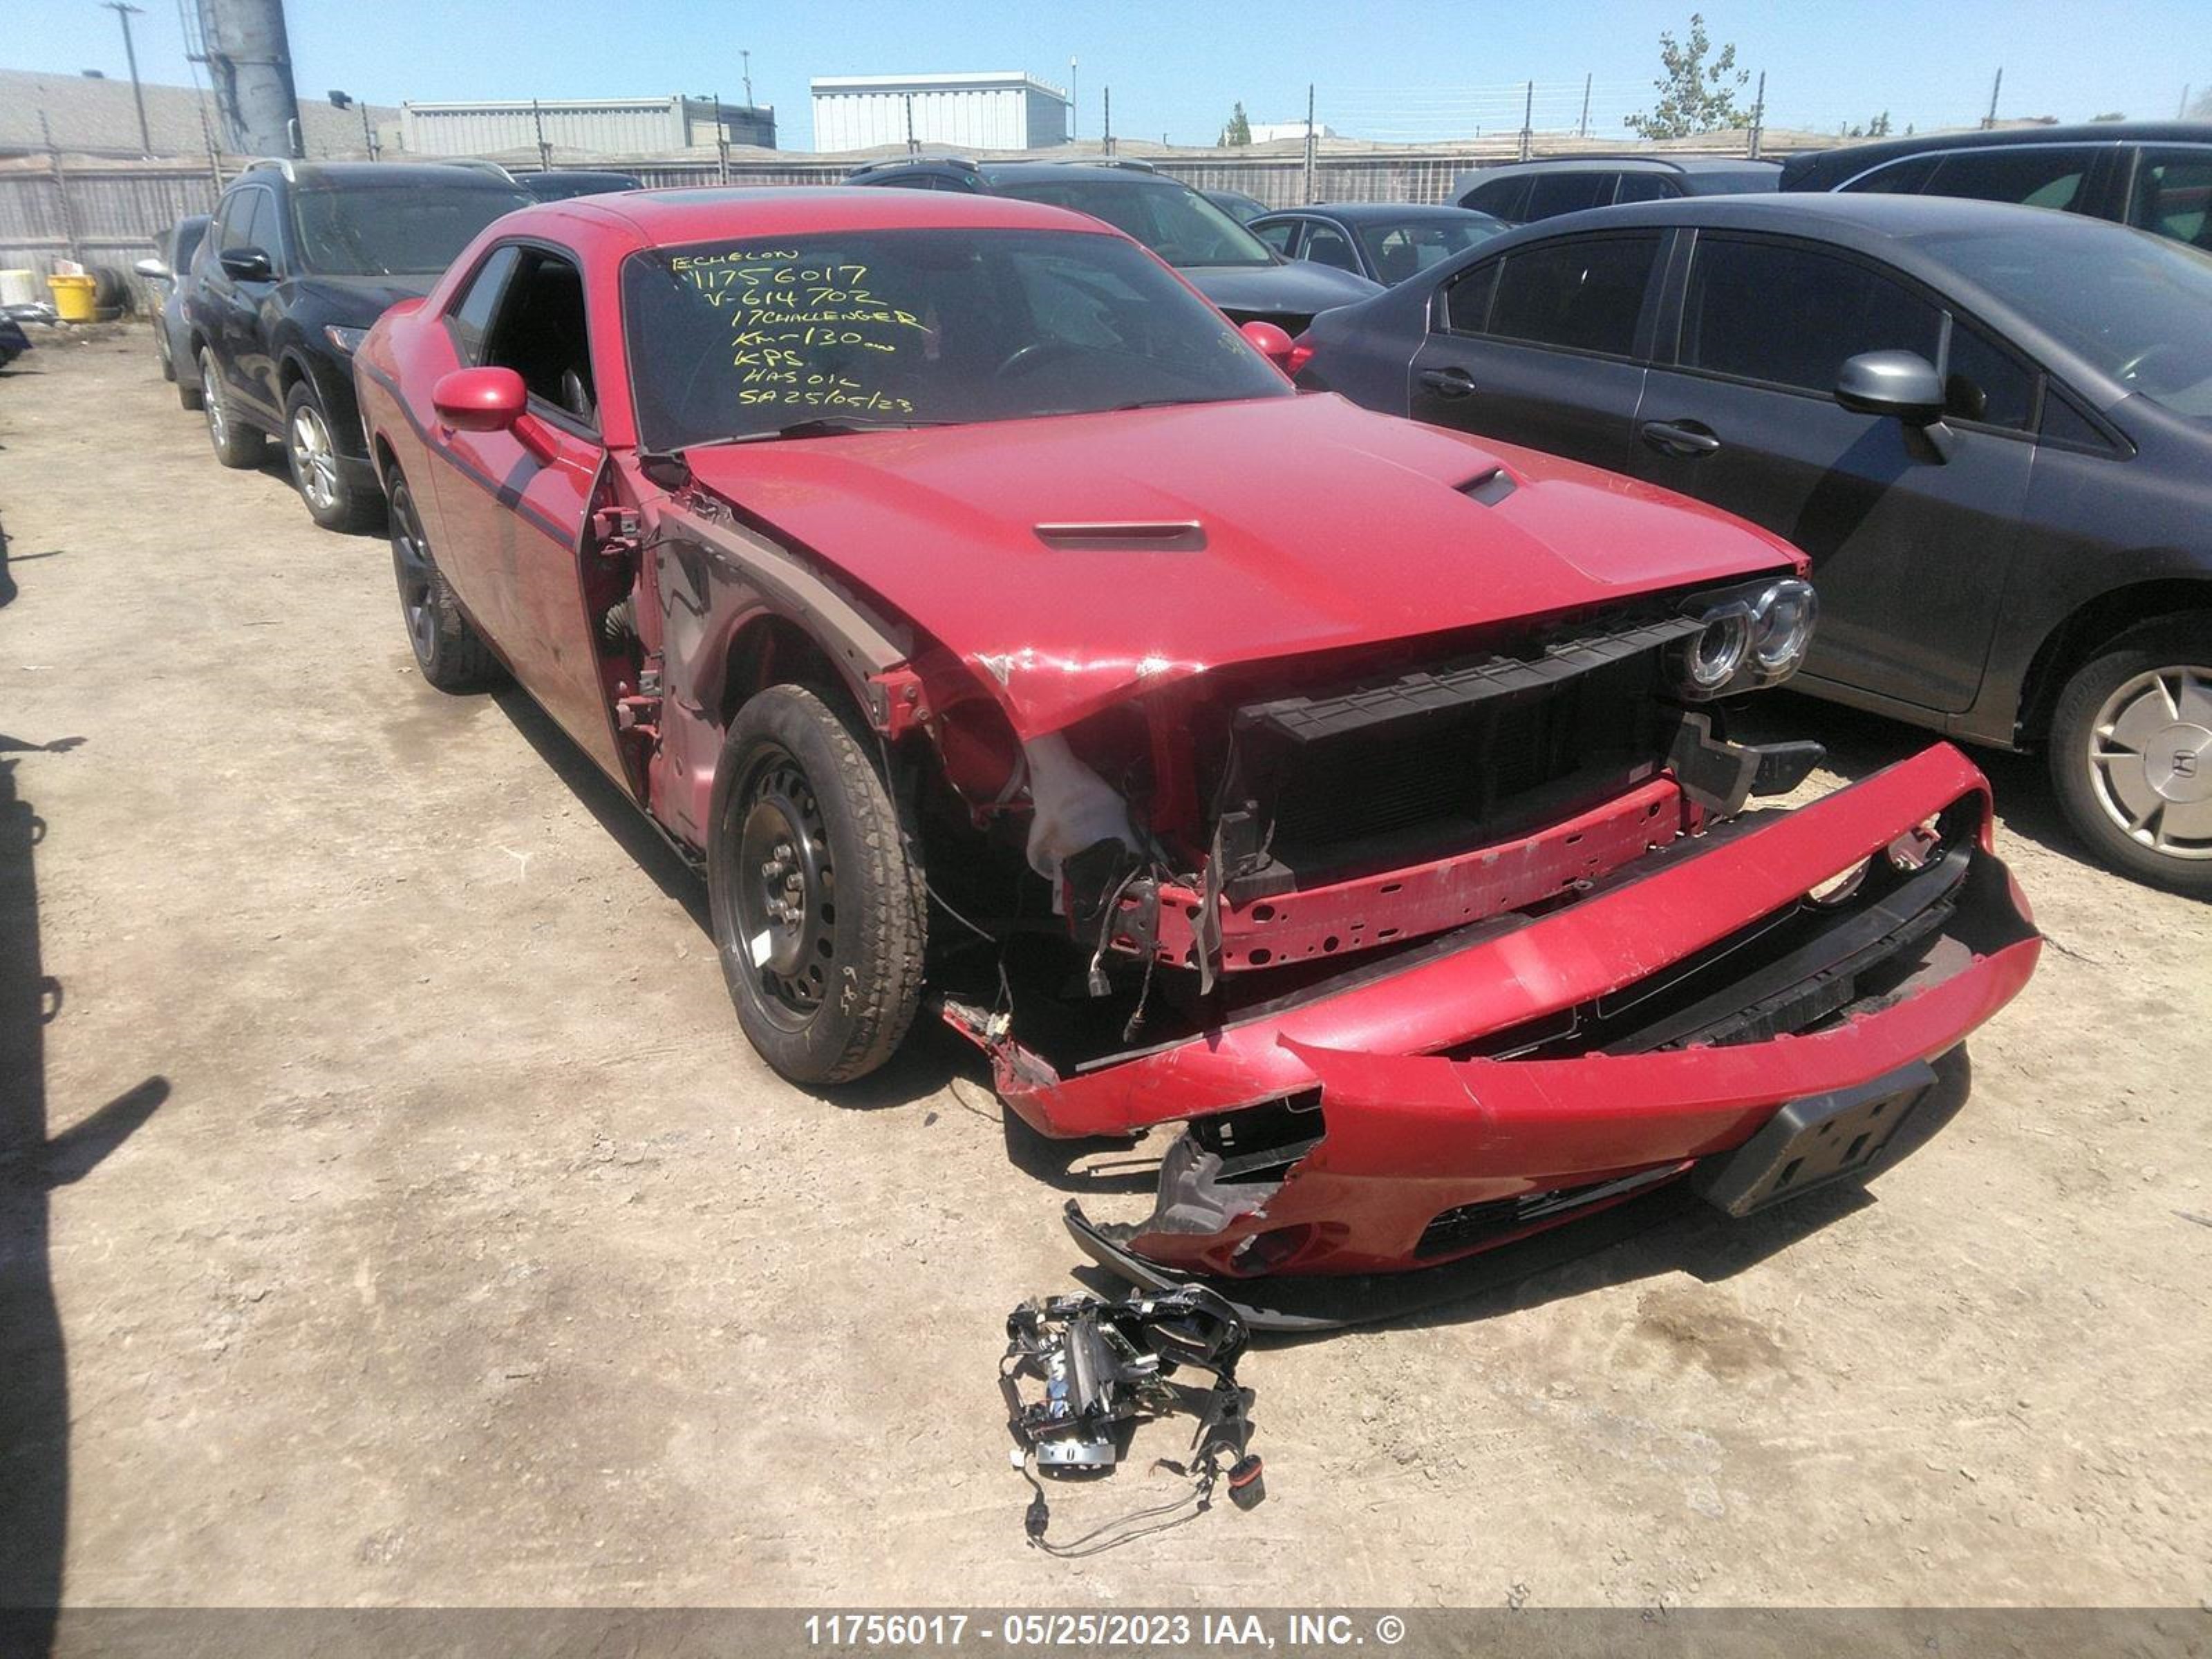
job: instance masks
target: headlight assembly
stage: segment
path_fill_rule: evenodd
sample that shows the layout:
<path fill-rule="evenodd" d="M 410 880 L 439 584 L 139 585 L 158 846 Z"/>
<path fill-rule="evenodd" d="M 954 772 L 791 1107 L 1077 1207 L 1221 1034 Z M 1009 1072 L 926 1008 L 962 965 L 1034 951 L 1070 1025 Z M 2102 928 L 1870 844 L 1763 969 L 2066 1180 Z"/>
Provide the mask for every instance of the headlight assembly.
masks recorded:
<path fill-rule="evenodd" d="M 1676 694 L 1688 701 L 1702 701 L 1778 684 L 1796 672 L 1808 651 L 1818 614 L 1818 599 L 1810 583 L 1793 577 L 1771 580 L 1757 589 L 1739 589 L 1703 596 L 1692 603 L 1688 614 L 1703 618 L 1702 631 L 1679 642 L 1669 653 L 1668 664 Z"/>

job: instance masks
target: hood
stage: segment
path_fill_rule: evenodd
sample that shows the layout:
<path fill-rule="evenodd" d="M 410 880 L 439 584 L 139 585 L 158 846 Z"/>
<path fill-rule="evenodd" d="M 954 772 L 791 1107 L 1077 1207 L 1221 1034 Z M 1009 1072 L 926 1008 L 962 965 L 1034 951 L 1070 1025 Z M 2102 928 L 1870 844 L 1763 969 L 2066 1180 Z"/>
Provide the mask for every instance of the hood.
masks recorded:
<path fill-rule="evenodd" d="M 1306 261 L 1294 260 L 1267 267 L 1206 266 L 1182 268 L 1179 273 L 1218 307 L 1238 321 L 1288 317 L 1303 319 L 1322 311 L 1355 303 L 1383 291 L 1380 285 L 1354 273 Z"/>
<path fill-rule="evenodd" d="M 751 519 L 805 548 L 944 644 L 996 692 L 1024 738 L 1056 731 L 1127 696 L 1218 667 L 1553 615 L 1643 592 L 1802 563 L 1789 545 L 1726 514 L 1614 474 L 1370 412 L 1329 394 L 692 449 L 694 477 Z M 1485 505 L 1462 489 L 1504 468 L 1519 486 Z"/>
<path fill-rule="evenodd" d="M 439 279 L 439 272 L 421 275 L 349 276 L 313 275 L 301 276 L 294 283 L 296 294 L 301 299 L 312 299 L 330 312 L 326 321 L 339 325 L 368 327 L 392 305 L 400 300 L 426 296 Z"/>

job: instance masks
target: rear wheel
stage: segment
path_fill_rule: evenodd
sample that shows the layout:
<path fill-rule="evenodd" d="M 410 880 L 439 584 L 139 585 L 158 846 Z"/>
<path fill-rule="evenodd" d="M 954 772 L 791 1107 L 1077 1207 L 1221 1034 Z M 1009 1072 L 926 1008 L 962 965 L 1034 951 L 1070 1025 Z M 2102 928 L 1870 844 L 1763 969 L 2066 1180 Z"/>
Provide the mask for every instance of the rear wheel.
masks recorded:
<path fill-rule="evenodd" d="M 2185 894 L 2212 897 L 2212 617 L 2191 617 L 2151 623 L 2122 635 L 2076 672 L 2062 691 L 2053 715 L 2048 757 L 2055 787 L 2071 825 L 2106 862 L 2138 879 Z"/>
<path fill-rule="evenodd" d="M 265 453 L 265 440 L 261 433 L 234 418 L 213 351 L 204 348 L 198 356 L 198 371 L 210 442 L 221 465 L 241 471 L 258 465 Z"/>
<path fill-rule="evenodd" d="M 790 685 L 769 688 L 749 701 L 732 722 L 720 759 L 724 787 L 708 855 L 712 928 L 740 1023 L 753 1045 L 782 1076 L 803 1085 L 832 1085 L 856 1079 L 884 1065 L 907 1032 L 920 1001 L 926 920 L 922 873 L 909 856 L 890 797 L 857 732 L 813 691 Z"/>
<path fill-rule="evenodd" d="M 343 532 L 364 528 L 373 521 L 380 501 L 375 495 L 352 487 L 344 481 L 341 459 L 326 416 L 311 385 L 303 380 L 295 384 L 285 398 L 285 451 L 293 482 L 313 520 L 324 528 Z"/>
<path fill-rule="evenodd" d="M 464 614 L 433 556 L 407 482 L 395 469 L 389 477 L 389 521 L 395 571 L 404 621 L 418 667 L 426 683 L 441 690 L 454 694 L 487 690 L 503 680 L 504 670 Z"/>

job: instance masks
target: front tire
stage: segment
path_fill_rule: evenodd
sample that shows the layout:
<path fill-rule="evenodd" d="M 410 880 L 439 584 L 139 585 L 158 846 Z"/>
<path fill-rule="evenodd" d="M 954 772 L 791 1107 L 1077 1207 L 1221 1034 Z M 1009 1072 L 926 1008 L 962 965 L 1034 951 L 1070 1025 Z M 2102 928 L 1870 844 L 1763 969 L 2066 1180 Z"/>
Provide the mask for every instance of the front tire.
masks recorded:
<path fill-rule="evenodd" d="M 505 678 L 501 665 L 468 620 L 433 556 L 406 479 L 395 468 L 388 480 L 390 532 L 403 615 L 417 665 L 424 681 L 438 690 L 458 695 L 496 687 Z"/>
<path fill-rule="evenodd" d="M 229 469 L 244 471 L 258 465 L 265 453 L 265 440 L 261 433 L 234 418 L 213 351 L 204 347 L 198 358 L 204 412 L 210 441 L 219 464 Z"/>
<path fill-rule="evenodd" d="M 338 532 L 353 532 L 368 527 L 381 503 L 379 497 L 348 485 L 343 479 L 341 459 L 327 417 L 311 385 L 304 380 L 295 383 L 286 396 L 284 448 L 293 483 L 311 517 L 320 527 Z"/>
<path fill-rule="evenodd" d="M 2212 896 L 2212 615 L 2149 623 L 2118 637 L 2068 680 L 2054 711 L 2047 754 L 2054 787 L 2069 823 L 2105 863 L 2145 883 L 2195 896 Z"/>
<path fill-rule="evenodd" d="M 758 1052 L 787 1080 L 811 1086 L 848 1083 L 880 1067 L 908 1031 L 920 1002 L 927 915 L 922 872 L 909 854 L 891 799 L 859 733 L 814 691 L 786 684 L 768 689 L 748 701 L 732 724 L 720 754 L 717 811 L 707 859 L 713 930 L 740 1025 Z"/>

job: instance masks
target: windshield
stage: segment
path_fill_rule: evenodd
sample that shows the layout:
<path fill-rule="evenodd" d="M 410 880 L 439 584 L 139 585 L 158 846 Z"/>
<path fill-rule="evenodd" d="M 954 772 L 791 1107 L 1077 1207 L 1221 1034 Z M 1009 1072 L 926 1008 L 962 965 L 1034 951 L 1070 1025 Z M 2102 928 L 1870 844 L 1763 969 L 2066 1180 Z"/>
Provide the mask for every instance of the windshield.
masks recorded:
<path fill-rule="evenodd" d="M 1389 286 L 1404 281 L 1431 265 L 1475 246 L 1509 228 L 1503 222 L 1488 215 L 1469 212 L 1465 217 L 1417 219 L 1398 223 L 1360 222 L 1354 228 L 1380 280 Z"/>
<path fill-rule="evenodd" d="M 1198 192 L 1168 181 L 1107 173 L 1097 178 L 1030 179 L 1000 173 L 992 179 L 995 193 L 1072 210 L 1099 219 L 1121 230 L 1176 267 L 1262 266 L 1277 263 L 1276 256 L 1240 222 Z"/>
<path fill-rule="evenodd" d="M 441 273 L 483 228 L 501 216 L 532 204 L 532 198 L 517 189 L 488 183 L 484 185 L 301 189 L 294 193 L 296 234 L 306 270 L 319 275 L 419 275 Z"/>
<path fill-rule="evenodd" d="M 1961 273 L 2013 305 L 2033 321 L 2125 386 L 2190 417 L 2212 418 L 2212 255 L 2140 231 L 2049 235 L 2038 228 L 1987 233 L 1931 234 L 1914 240 Z"/>
<path fill-rule="evenodd" d="M 1096 232 L 902 229 L 696 245 L 634 255 L 623 267 L 624 325 L 641 441 L 653 450 L 765 434 L 811 421 L 919 424 L 989 422 L 1168 403 L 1198 403 L 1294 395 L 1289 385 L 1212 308 L 1134 246 Z"/>

